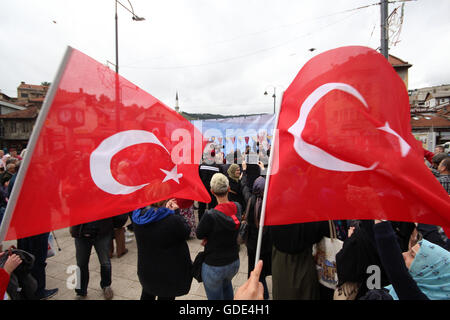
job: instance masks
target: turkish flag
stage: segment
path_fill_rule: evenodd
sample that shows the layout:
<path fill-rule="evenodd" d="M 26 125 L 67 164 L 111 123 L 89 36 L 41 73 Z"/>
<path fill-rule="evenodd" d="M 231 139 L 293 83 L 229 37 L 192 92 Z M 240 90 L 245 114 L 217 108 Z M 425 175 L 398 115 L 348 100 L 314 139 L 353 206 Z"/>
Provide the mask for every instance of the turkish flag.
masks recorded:
<path fill-rule="evenodd" d="M 424 163 L 423 148 L 411 133 L 409 101 L 405 85 L 384 56 L 369 48 L 354 46 L 330 50 L 315 57 L 305 64 L 284 94 L 277 127 L 280 138 L 276 140 L 275 159 L 279 159 L 278 171 L 270 177 L 267 197 L 265 225 L 274 225 L 337 219 L 385 219 L 395 221 L 419 222 L 450 227 L 450 197 Z"/>
<path fill-rule="evenodd" d="M 6 239 L 17 239 L 125 213 L 161 200 L 172 198 L 188 199 L 209 202 L 210 197 L 198 175 L 198 169 L 204 144 L 202 135 L 190 122 L 149 94 L 103 65 L 75 49 L 69 48 L 39 116 L 28 151 L 25 171 L 20 173 L 11 198 L 17 200 L 6 209 L 13 211 Z"/>

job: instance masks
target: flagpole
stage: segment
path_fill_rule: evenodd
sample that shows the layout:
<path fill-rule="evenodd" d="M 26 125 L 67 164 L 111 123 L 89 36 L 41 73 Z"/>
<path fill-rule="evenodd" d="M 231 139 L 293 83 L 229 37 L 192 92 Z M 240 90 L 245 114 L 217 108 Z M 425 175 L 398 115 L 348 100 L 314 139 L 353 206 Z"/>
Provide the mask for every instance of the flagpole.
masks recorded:
<path fill-rule="evenodd" d="M 65 53 L 54 80 L 50 87 L 38 116 L 27 147 L 27 151 L 21 163 L 20 168 L 11 193 L 0 227 L 0 243 L 2 243 L 6 236 L 17 201 L 19 195 L 19 191 L 21 188 L 35 148 L 38 139 L 57 90 L 59 84 L 72 51 L 72 47 L 68 46 Z"/>
<path fill-rule="evenodd" d="M 260 223 L 258 232 L 258 236 L 256 252 L 255 259 L 255 267 L 258 262 L 260 257 L 263 230 L 265 219 L 266 206 L 268 189 L 269 185 L 270 177 L 272 170 L 274 153 L 275 149 L 275 145 L 277 141 L 276 136 L 277 138 L 277 132 L 276 132 L 278 125 L 279 116 L 281 108 L 281 103 L 276 114 L 274 132 L 272 142 L 272 146 L 269 158 L 268 164 L 268 168 L 266 176 L 264 192 L 263 198 L 262 209 L 260 219 Z M 283 100 L 284 92 L 283 93 L 280 100 L 281 101 Z"/>

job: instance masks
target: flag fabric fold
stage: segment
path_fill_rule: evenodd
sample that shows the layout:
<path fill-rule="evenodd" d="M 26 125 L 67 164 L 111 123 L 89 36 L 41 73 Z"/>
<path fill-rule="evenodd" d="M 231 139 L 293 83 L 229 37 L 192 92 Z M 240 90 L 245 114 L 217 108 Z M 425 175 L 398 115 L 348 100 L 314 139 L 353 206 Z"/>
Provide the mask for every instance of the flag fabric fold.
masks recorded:
<path fill-rule="evenodd" d="M 384 56 L 369 48 L 352 46 L 334 49 L 318 55 L 305 64 L 284 94 L 277 127 L 279 138 L 276 142 L 278 172 L 270 177 L 266 209 L 266 225 L 274 225 L 337 219 L 385 219 L 389 220 L 419 222 L 450 227 L 450 200 L 448 195 L 426 166 L 421 145 L 411 134 L 409 100 L 405 85 Z"/>
<path fill-rule="evenodd" d="M 12 214 L 6 240 L 21 238 L 125 213 L 146 205 L 169 198 L 188 199 L 209 202 L 210 198 L 198 175 L 198 169 L 204 144 L 201 133 L 186 119 L 146 92 L 103 65 L 75 49 L 69 48 L 57 82 L 52 84 L 54 94 L 46 99 L 43 108 L 46 114 L 42 127 L 32 134 L 37 136 L 34 148 L 27 153 L 29 163 L 23 177 L 23 184 L 14 187 L 18 199 L 11 206 Z"/>

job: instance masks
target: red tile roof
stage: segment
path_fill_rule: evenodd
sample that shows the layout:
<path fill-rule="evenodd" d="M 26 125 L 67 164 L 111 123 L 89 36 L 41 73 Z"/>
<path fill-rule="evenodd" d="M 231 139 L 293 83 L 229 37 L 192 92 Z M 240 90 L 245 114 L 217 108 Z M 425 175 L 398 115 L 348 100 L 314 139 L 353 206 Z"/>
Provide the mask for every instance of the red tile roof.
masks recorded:
<path fill-rule="evenodd" d="M 43 91 L 47 91 L 49 87 L 48 86 L 36 85 L 29 84 L 23 83 L 21 83 L 18 88 L 19 89 L 29 89 Z"/>
<path fill-rule="evenodd" d="M 450 119 L 448 119 L 448 117 L 436 115 L 426 115 L 431 119 L 426 119 L 421 116 L 420 116 L 418 120 L 414 120 L 412 116 L 410 123 L 412 128 L 432 128 L 430 127 L 439 128 L 450 128 Z"/>
<path fill-rule="evenodd" d="M 401 60 L 401 59 L 390 54 L 389 53 L 388 59 L 389 63 L 394 67 L 411 67 L 412 65 L 405 61 Z"/>
<path fill-rule="evenodd" d="M 40 110 L 36 107 L 30 107 L 25 110 L 17 111 L 2 115 L 0 115 L 0 119 L 32 119 L 37 117 Z"/>

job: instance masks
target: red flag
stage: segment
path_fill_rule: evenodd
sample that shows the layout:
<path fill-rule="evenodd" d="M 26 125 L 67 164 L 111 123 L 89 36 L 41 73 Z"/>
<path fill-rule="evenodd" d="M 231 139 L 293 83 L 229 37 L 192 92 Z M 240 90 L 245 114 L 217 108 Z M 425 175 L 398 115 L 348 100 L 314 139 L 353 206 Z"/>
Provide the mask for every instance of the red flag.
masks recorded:
<path fill-rule="evenodd" d="M 407 91 L 403 82 L 385 58 L 374 50 L 363 47 L 343 47 L 320 54 L 309 61 L 301 70 L 284 94 L 278 124 L 279 138 L 276 142 L 279 148 L 279 171 L 270 177 L 267 199 L 265 225 L 287 224 L 334 219 L 381 219 L 418 222 L 450 227 L 450 203 L 449 196 L 424 163 L 422 146 L 411 133 L 409 103 Z"/>
<path fill-rule="evenodd" d="M 200 132 L 189 122 L 155 98 L 98 62 L 76 50 L 69 48 L 60 70 L 41 113 L 47 113 L 41 129 L 35 132 L 35 146 L 25 173 L 22 186 L 14 186 L 18 195 L 6 239 L 16 239 L 70 226 L 118 215 L 155 202 L 173 197 L 209 202 L 210 198 L 198 175 L 198 166 L 201 158 L 203 138 Z"/>

